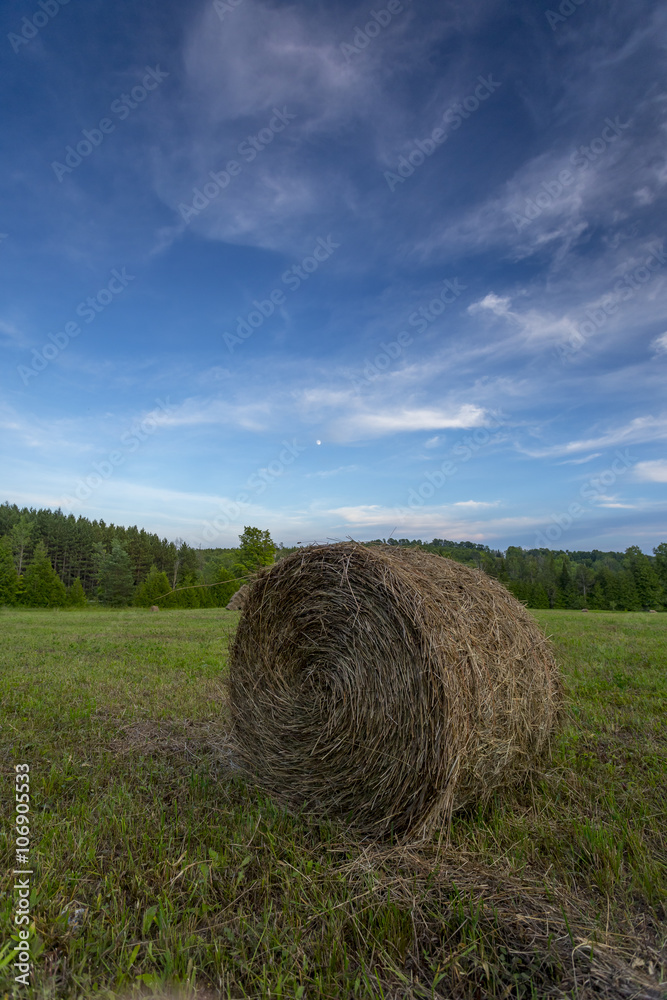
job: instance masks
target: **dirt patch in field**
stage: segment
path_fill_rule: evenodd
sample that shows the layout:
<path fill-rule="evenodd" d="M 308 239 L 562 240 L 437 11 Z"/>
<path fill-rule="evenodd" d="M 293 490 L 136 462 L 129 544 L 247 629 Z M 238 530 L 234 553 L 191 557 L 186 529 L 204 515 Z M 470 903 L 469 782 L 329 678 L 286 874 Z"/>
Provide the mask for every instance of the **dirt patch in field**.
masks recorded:
<path fill-rule="evenodd" d="M 141 755 L 162 758 L 166 756 L 185 757 L 194 762 L 206 759 L 221 767 L 222 771 L 232 773 L 237 770 L 233 757 L 226 728 L 218 723 L 188 721 L 176 722 L 145 719 L 123 723 L 119 718 L 117 735 L 107 744 L 115 756 L 122 757 Z"/>

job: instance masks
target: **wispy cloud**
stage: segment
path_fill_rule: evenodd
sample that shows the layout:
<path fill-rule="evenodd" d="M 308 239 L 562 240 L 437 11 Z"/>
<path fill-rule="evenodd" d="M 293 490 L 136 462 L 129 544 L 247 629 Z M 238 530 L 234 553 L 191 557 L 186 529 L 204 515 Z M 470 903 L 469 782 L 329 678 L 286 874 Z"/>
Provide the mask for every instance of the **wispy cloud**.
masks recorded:
<path fill-rule="evenodd" d="M 337 468 L 325 470 L 319 470 L 306 474 L 305 478 L 329 478 L 340 475 L 357 471 L 359 467 L 355 465 L 338 466 Z"/>
<path fill-rule="evenodd" d="M 8 338 L 15 343 L 20 342 L 23 338 L 23 334 L 15 324 L 4 320 L 0 320 L 0 334 Z"/>
<path fill-rule="evenodd" d="M 557 463 L 561 465 L 566 465 L 570 464 L 574 465 L 578 465 L 587 463 L 601 456 L 602 452 L 595 452 L 591 454 L 581 458 L 564 460 L 563 462 Z"/>
<path fill-rule="evenodd" d="M 638 480 L 661 483 L 667 483 L 667 459 L 653 460 L 638 462 L 634 470 L 635 476 Z"/>
<path fill-rule="evenodd" d="M 525 449 L 525 454 L 535 458 L 550 457 L 574 453 L 599 448 L 606 448 L 648 442 L 667 438 L 667 416 L 654 417 L 650 415 L 635 418 L 625 425 L 611 429 L 595 437 L 578 440 L 572 440 L 566 443 L 553 445 L 539 450 L 533 450 Z"/>
<path fill-rule="evenodd" d="M 652 342 L 651 346 L 656 355 L 662 355 L 667 353 L 667 331 L 658 337 Z"/>
<path fill-rule="evenodd" d="M 539 519 L 525 516 L 486 519 L 482 521 L 471 519 L 464 520 L 454 514 L 451 506 L 432 507 L 411 511 L 401 508 L 386 507 L 381 505 L 358 505 L 334 508 L 326 512 L 335 520 L 341 519 L 340 523 L 360 531 L 381 529 L 388 534 L 396 526 L 399 532 L 412 532 L 417 535 L 424 534 L 434 537 L 446 537 L 455 540 L 479 540 L 497 537 L 507 531 L 524 532 L 540 525 Z"/>
<path fill-rule="evenodd" d="M 338 418 L 332 422 L 331 432 L 334 439 L 340 441 L 350 441 L 408 432 L 483 427 L 489 420 L 483 409 L 472 404 L 464 404 L 448 410 L 432 407 L 411 408 L 405 407 L 397 409 L 371 412 L 360 409 L 348 416 Z"/>

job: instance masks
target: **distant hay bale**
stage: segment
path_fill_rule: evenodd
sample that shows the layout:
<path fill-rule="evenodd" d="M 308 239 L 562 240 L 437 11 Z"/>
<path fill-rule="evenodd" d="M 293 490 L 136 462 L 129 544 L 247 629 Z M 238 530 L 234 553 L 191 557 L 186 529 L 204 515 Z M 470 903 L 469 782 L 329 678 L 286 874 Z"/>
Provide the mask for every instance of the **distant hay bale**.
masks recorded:
<path fill-rule="evenodd" d="M 393 831 L 405 841 L 428 836 L 446 823 L 453 810 L 487 799 L 494 790 L 521 782 L 547 746 L 558 722 L 562 701 L 562 682 L 549 645 L 533 617 L 498 581 L 452 560 L 406 548 L 344 543 L 304 548 L 275 564 L 250 587 L 230 655 L 231 738 L 234 758 L 243 773 L 285 806 L 348 821 L 358 832 L 380 838 Z"/>
<path fill-rule="evenodd" d="M 226 609 L 231 610 L 243 610 L 246 598 L 250 588 L 250 584 L 244 584 L 234 594 L 229 602 L 226 606 Z"/>

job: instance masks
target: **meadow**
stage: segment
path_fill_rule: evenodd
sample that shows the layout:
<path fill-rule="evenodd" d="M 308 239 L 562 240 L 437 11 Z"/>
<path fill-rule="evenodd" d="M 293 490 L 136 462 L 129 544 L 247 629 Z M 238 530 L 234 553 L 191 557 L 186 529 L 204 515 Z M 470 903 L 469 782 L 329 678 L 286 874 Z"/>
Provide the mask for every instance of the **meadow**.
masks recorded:
<path fill-rule="evenodd" d="M 533 614 L 553 640 L 568 692 L 567 718 L 549 760 L 524 787 L 497 795 L 486 809 L 455 814 L 447 841 L 410 848 L 360 841 L 335 823 L 318 823 L 280 809 L 236 774 L 225 740 L 227 650 L 240 614 L 219 609 L 78 611 L 0 609 L 0 744 L 3 808 L 2 870 L 8 874 L 0 903 L 0 995 L 69 998 L 157 995 L 245 998 L 338 998 L 627 997 L 664 997 L 667 956 L 667 614 L 537 611 Z M 14 765 L 27 762 L 31 768 L 32 982 L 28 990 L 14 983 L 13 809 Z"/>

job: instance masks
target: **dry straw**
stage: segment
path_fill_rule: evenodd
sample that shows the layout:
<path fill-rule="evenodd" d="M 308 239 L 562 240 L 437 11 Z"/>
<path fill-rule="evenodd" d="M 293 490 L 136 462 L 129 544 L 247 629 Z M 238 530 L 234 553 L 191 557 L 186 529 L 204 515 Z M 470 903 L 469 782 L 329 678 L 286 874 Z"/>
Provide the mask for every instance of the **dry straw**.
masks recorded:
<path fill-rule="evenodd" d="M 247 594 L 250 588 L 250 584 L 243 584 L 233 595 L 226 607 L 227 610 L 243 610 Z"/>
<path fill-rule="evenodd" d="M 374 546 L 346 543 L 305 548 L 278 562 L 255 581 L 248 592 L 229 660 L 233 755 L 244 773 L 286 807 L 341 819 L 363 834 L 382 839 L 392 832 L 405 843 L 425 837 L 446 826 L 453 810 L 487 799 L 494 790 L 521 782 L 547 747 L 560 717 L 562 682 L 549 645 L 533 617 L 498 581 L 449 559 L 395 546 Z"/>

